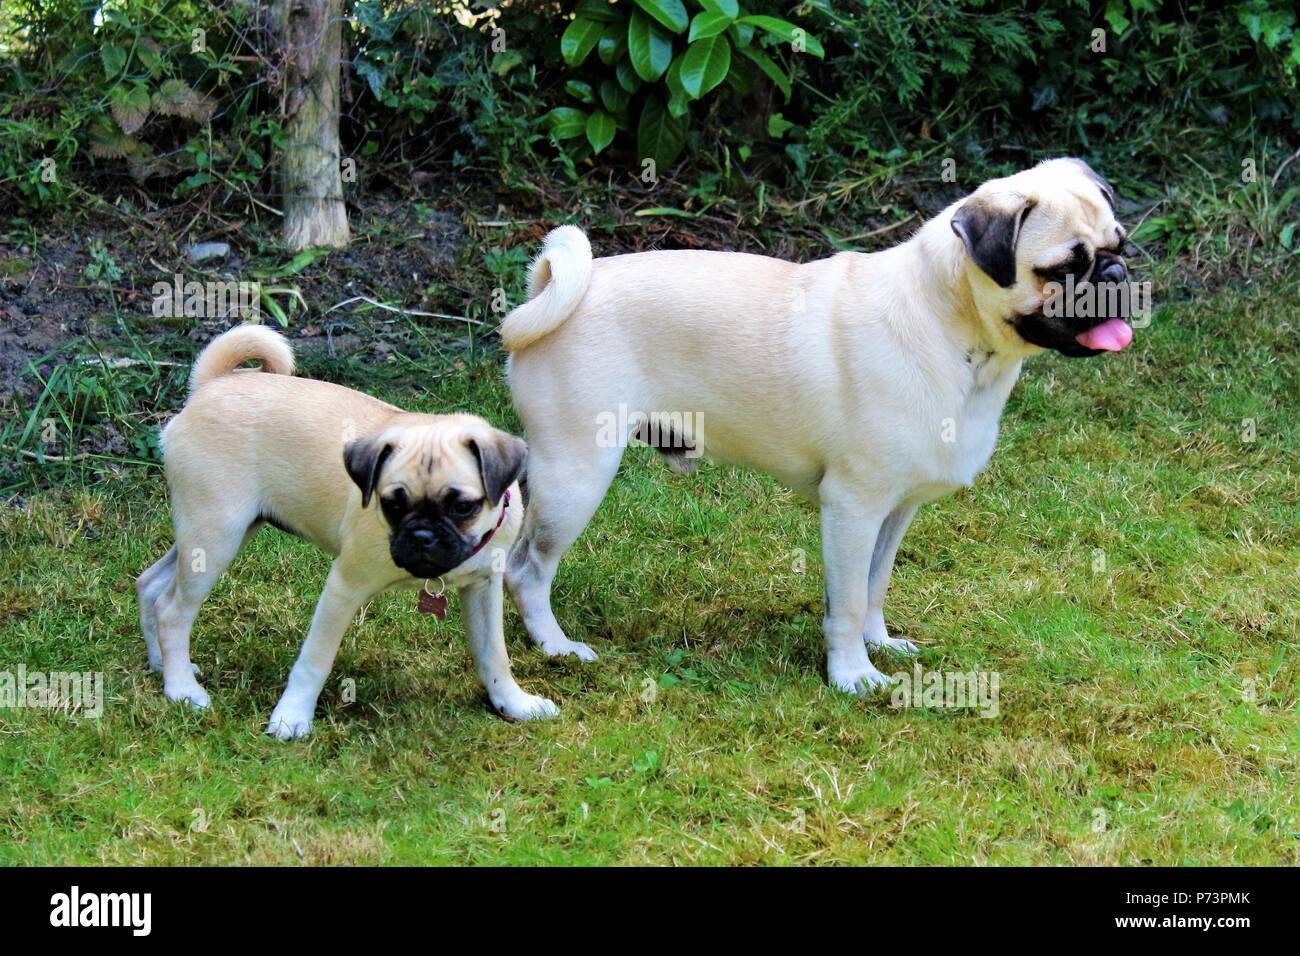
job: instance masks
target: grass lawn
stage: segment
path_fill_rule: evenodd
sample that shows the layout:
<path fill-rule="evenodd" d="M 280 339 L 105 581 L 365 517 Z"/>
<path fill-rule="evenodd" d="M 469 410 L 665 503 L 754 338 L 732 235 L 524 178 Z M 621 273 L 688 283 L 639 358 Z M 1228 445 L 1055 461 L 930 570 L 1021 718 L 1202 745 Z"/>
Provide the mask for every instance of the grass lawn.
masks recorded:
<path fill-rule="evenodd" d="M 131 580 L 171 543 L 161 474 L 143 468 L 39 493 L 0 511 L 0 669 L 103 671 L 107 698 L 101 719 L 19 708 L 0 711 L 0 863 L 63 863 L 546 863 L 1229 864 L 1300 863 L 1297 787 L 1300 581 L 1300 477 L 1296 469 L 1300 292 L 1279 288 L 1166 306 L 1127 353 L 1083 362 L 1044 356 L 1030 363 L 1008 406 L 999 450 L 975 488 L 924 509 L 903 544 L 885 612 L 892 631 L 918 642 L 925 670 L 997 672 L 999 713 L 892 707 L 888 694 L 861 702 L 829 690 L 822 670 L 820 549 L 814 510 L 765 477 L 706 462 L 694 476 L 674 475 L 646 449 L 634 449 L 595 520 L 560 568 L 555 604 L 563 626 L 602 655 L 596 664 L 546 660 L 528 644 L 514 608 L 507 608 L 508 638 L 520 684 L 561 703 L 560 719 L 512 726 L 492 714 L 474 675 L 456 606 L 442 624 L 416 613 L 413 594 L 380 596 L 347 634 L 309 740 L 285 745 L 261 733 L 303 637 L 329 561 L 309 546 L 268 529 L 245 550 L 206 602 L 192 640 L 215 709 L 204 715 L 164 702 L 159 676 L 147 673 Z M 409 384 L 350 378 L 345 362 L 303 368 L 426 410 L 473 409 L 516 428 L 494 352 L 450 368 L 416 403 Z M 886 673 L 911 669 L 910 660 L 876 656 Z"/>

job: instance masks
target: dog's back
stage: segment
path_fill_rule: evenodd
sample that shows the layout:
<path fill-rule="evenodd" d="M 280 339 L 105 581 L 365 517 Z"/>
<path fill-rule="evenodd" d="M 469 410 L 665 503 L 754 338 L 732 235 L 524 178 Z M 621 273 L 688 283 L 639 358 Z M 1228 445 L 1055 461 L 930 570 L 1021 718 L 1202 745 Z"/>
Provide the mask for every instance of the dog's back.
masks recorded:
<path fill-rule="evenodd" d="M 233 328 L 210 343 L 197 358 L 191 377 L 191 398 L 164 429 L 160 439 L 169 486 L 177 493 L 208 499 L 198 507 L 215 506 L 228 497 L 252 504 L 260 517 L 279 523 L 330 551 L 336 546 L 337 518 L 343 514 L 352 487 L 343 467 L 343 448 L 347 441 L 374 430 L 401 410 L 357 391 L 330 383 L 293 377 L 293 352 L 286 338 L 264 326 L 246 325 Z M 261 362 L 261 370 L 239 368 L 248 361 Z"/>

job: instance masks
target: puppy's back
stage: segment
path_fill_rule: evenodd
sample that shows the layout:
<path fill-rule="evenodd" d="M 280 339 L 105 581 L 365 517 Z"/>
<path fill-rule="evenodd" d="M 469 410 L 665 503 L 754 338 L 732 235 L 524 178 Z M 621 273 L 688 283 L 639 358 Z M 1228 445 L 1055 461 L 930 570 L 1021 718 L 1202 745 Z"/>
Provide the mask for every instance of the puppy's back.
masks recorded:
<path fill-rule="evenodd" d="M 351 485 L 343 464 L 343 445 L 349 440 L 380 428 L 402 410 L 362 393 L 332 383 L 236 368 L 244 360 L 261 360 L 264 372 L 292 367 L 292 353 L 286 341 L 274 331 L 244 325 L 216 339 L 196 361 L 193 392 L 186 406 L 165 426 L 160 440 L 169 486 L 184 489 L 187 496 L 216 500 L 235 495 L 275 505 L 286 519 L 291 501 L 312 502 L 321 517 L 341 511 Z M 274 354 L 276 343 L 284 349 Z"/>

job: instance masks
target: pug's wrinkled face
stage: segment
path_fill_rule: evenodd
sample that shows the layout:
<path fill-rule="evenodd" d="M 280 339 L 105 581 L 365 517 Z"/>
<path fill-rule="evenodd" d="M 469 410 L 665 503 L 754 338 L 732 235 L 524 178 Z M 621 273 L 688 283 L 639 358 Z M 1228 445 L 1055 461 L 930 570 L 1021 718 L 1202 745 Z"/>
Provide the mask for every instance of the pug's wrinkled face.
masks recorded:
<path fill-rule="evenodd" d="M 1003 326 L 993 332 L 1004 337 L 1011 333 L 1023 345 L 1052 349 L 1069 357 L 1086 357 L 1124 349 L 1132 340 L 1129 275 L 1123 254 L 1127 234 L 1115 217 L 1113 189 L 1081 159 L 1053 159 L 1016 175 L 984 184 L 954 212 L 951 225 L 966 247 L 974 276 L 972 283 L 981 315 L 991 324 Z"/>
<path fill-rule="evenodd" d="M 344 467 L 361 490 L 363 509 L 376 500 L 389 530 L 389 551 L 394 564 L 416 578 L 437 578 L 464 563 L 496 525 L 502 496 L 521 473 L 527 453 L 524 442 L 470 416 L 422 416 L 421 424 L 394 428 L 350 442 L 344 449 Z"/>

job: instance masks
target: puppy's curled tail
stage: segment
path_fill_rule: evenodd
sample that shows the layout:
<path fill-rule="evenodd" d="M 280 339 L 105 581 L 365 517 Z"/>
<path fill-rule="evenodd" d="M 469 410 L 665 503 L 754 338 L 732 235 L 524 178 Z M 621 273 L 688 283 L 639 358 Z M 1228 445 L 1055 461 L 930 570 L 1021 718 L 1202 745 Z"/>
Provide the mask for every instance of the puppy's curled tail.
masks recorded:
<path fill-rule="evenodd" d="M 284 375 L 292 375 L 294 370 L 294 355 L 288 341 L 280 334 L 264 326 L 256 324 L 245 324 L 233 328 L 214 339 L 198 356 L 190 376 L 190 393 L 192 394 L 208 382 L 230 373 L 244 363 L 253 360 L 261 362 L 262 371 Z"/>
<path fill-rule="evenodd" d="M 553 331 L 565 321 L 583 297 L 589 285 L 592 271 L 592 252 L 587 236 L 575 226 L 567 225 L 551 231 L 546 238 L 541 252 L 529 267 L 528 300 L 504 318 L 500 331 L 503 346 L 510 352 L 519 351 Z"/>

